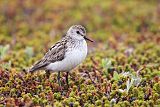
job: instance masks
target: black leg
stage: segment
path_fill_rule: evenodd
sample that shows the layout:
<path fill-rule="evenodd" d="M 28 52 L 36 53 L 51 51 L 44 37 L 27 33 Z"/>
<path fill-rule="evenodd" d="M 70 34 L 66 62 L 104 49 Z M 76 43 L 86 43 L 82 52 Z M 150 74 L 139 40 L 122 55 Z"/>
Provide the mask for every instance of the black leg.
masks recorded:
<path fill-rule="evenodd" d="M 66 72 L 66 79 L 67 87 L 69 87 L 68 77 L 69 73 L 70 72 Z"/>
<path fill-rule="evenodd" d="M 59 70 L 57 78 L 59 86 L 61 86 L 60 77 L 60 72 Z"/>
<path fill-rule="evenodd" d="M 50 72 L 49 70 L 44 71 L 46 72 L 47 79 L 48 78 L 49 78 L 51 73 Z"/>

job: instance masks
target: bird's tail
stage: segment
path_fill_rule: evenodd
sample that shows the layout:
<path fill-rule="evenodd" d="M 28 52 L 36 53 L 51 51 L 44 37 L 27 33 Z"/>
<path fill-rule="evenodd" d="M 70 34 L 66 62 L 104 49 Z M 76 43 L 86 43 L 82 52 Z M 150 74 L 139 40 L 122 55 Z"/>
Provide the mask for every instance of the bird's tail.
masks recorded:
<path fill-rule="evenodd" d="M 34 70 L 30 68 L 29 68 L 27 72 L 29 73 L 34 72 Z"/>
<path fill-rule="evenodd" d="M 30 73 L 32 73 L 36 71 L 34 67 L 29 67 L 31 68 L 28 68 L 27 72 Z"/>
<path fill-rule="evenodd" d="M 46 65 L 36 65 L 32 66 L 32 67 L 28 69 L 28 72 L 33 73 L 38 70 L 43 70 Z"/>
<path fill-rule="evenodd" d="M 46 65 L 47 67 L 48 63 L 44 63 L 43 60 L 41 60 L 39 61 L 32 66 L 32 67 L 28 69 L 28 72 L 32 73 L 38 70 L 41 70 L 45 68 Z"/>
<path fill-rule="evenodd" d="M 29 68 L 27 72 L 30 73 L 34 73 L 35 71 L 41 69 L 34 66 L 33 66 Z"/>

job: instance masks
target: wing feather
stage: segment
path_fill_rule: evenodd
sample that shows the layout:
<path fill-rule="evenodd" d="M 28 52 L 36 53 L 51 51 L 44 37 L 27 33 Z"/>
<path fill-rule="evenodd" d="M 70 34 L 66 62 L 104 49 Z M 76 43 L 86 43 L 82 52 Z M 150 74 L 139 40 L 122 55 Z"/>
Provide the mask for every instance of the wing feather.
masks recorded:
<path fill-rule="evenodd" d="M 43 58 L 33 65 L 29 71 L 32 72 L 37 70 L 44 69 L 48 64 L 53 63 L 57 61 L 60 61 L 64 59 L 67 46 L 66 47 L 67 40 L 68 39 L 64 38 L 62 40 L 58 42 L 50 48 L 46 54 L 45 54 Z"/>

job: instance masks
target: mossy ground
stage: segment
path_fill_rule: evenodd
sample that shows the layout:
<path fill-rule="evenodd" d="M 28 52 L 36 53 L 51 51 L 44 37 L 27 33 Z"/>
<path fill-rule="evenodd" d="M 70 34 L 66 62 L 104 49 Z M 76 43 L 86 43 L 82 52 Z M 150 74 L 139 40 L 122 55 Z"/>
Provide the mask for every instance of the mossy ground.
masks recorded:
<path fill-rule="evenodd" d="M 159 0 L 102 0 L 76 0 L 65 1 L 59 0 L 0 0 L 0 62 L 1 66 L 0 71 L 0 106 L 53 106 L 58 107 L 65 106 L 76 107 L 80 106 L 91 107 L 97 106 L 107 107 L 112 106 L 116 107 L 135 106 L 133 107 L 141 106 L 146 107 L 155 105 L 160 106 L 160 4 Z M 88 30 L 88 36 L 96 42 L 89 45 L 89 54 L 85 62 L 70 73 L 69 82 L 70 87 L 68 90 L 65 81 L 65 73 L 61 74 L 62 88 L 57 84 L 56 73 L 53 73 L 48 79 L 44 72 L 40 71 L 33 74 L 26 74 L 25 69 L 33 64 L 36 60 L 40 59 L 50 46 L 55 42 L 60 39 L 67 30 L 72 24 L 83 24 Z"/>

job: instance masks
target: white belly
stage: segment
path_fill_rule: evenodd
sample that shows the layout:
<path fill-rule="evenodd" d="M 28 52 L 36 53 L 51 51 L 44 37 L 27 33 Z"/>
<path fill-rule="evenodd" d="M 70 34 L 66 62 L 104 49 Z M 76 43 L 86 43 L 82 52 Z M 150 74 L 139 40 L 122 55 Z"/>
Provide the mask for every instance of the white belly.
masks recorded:
<path fill-rule="evenodd" d="M 87 55 L 87 45 L 85 40 L 79 48 L 72 49 L 72 50 L 65 53 L 65 56 L 63 60 L 62 61 L 58 61 L 54 63 L 49 64 L 46 68 L 49 70 L 54 71 L 52 72 L 61 71 L 69 71 L 76 67 L 78 65 L 83 62 Z"/>

